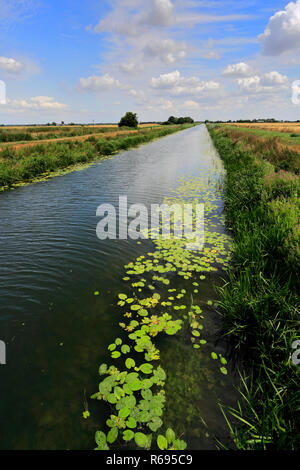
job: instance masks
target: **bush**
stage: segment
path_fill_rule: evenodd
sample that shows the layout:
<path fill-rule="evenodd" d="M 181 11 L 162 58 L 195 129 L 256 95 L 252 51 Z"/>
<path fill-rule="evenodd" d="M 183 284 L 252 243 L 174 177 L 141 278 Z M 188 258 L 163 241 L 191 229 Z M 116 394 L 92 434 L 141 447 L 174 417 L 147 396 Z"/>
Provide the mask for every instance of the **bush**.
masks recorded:
<path fill-rule="evenodd" d="M 127 112 L 121 119 L 118 125 L 121 127 L 137 128 L 138 127 L 138 123 L 137 114 L 131 112 Z"/>

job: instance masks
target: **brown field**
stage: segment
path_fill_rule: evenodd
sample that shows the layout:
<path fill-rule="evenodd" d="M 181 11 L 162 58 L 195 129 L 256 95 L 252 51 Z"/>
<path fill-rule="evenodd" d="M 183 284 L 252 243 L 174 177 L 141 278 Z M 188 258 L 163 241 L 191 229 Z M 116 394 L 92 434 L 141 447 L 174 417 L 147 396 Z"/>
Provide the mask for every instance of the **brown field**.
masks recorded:
<path fill-rule="evenodd" d="M 99 128 L 117 128 L 119 124 L 111 124 L 91 125 L 93 124 L 87 125 L 74 125 L 72 126 L 67 124 L 63 126 L 58 125 L 56 126 L 48 126 L 44 124 L 39 124 L 41 125 L 31 126 L 0 126 L 0 130 L 12 130 L 22 132 L 34 132 L 36 127 L 38 128 L 40 127 L 44 127 L 52 130 L 56 130 L 57 132 L 65 130 L 65 128 L 70 128 L 74 129 L 83 127 L 88 129 Z M 157 123 L 149 123 L 144 124 L 141 124 L 138 126 L 139 128 L 159 126 L 161 124 Z"/>
<path fill-rule="evenodd" d="M 139 130 L 115 130 L 117 131 L 107 132 L 105 134 L 93 133 L 82 136 L 78 136 L 64 137 L 52 139 L 45 139 L 36 141 L 32 141 L 23 143 L 5 143 L 6 146 L 0 147 L 0 152 L 8 145 L 16 150 L 23 148 L 40 145 L 49 143 L 53 142 L 70 141 L 70 140 L 75 141 L 84 141 L 93 136 L 100 138 L 103 137 L 113 137 L 126 134 L 135 134 L 139 132 Z M 97 126 L 100 127 L 110 127 L 119 129 L 117 125 L 112 126 Z M 150 125 L 141 125 L 140 128 L 148 127 L 151 131 Z M 88 128 L 90 126 L 85 126 Z M 91 131 L 93 128 L 91 126 Z M 158 124 L 155 125 L 158 126 Z"/>
<path fill-rule="evenodd" d="M 256 129 L 270 131 L 274 132 L 293 133 L 300 133 L 300 123 L 291 123 L 285 122 L 287 123 L 230 123 L 230 125 L 242 128 Z"/>

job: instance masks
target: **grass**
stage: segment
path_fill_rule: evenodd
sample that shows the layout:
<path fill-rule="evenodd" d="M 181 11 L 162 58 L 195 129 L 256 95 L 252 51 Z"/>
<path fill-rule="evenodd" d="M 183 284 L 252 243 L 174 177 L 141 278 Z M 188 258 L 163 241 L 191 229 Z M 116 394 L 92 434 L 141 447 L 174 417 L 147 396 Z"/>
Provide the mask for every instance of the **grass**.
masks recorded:
<path fill-rule="evenodd" d="M 232 229 L 234 237 L 234 261 L 229 273 L 229 281 L 221 290 L 221 305 L 224 318 L 224 334 L 229 335 L 235 347 L 237 355 L 242 359 L 245 370 L 250 371 L 250 380 L 242 380 L 241 399 L 237 409 L 222 410 L 231 427 L 232 434 L 238 449 L 298 449 L 300 444 L 299 425 L 300 396 L 299 389 L 299 368 L 291 363 L 292 344 L 299 336 L 299 298 L 298 294 L 300 257 L 299 253 L 300 239 L 299 222 L 300 206 L 298 197 L 300 186 L 298 177 L 288 172 L 275 172 L 277 161 L 274 167 L 263 159 L 272 160 L 269 152 L 261 153 L 259 159 L 249 150 L 248 151 L 219 127 L 209 129 L 227 171 L 225 197 L 227 224 Z M 230 423 L 230 415 L 239 421 L 239 425 L 234 428 Z M 289 168 L 294 169 L 293 162 Z"/>
<path fill-rule="evenodd" d="M 132 131 L 132 128 L 128 128 L 124 127 L 121 129 L 109 127 L 100 127 L 82 126 L 78 127 L 46 128 L 29 128 L 16 131 L 16 129 L 0 129 L 0 143 L 6 145 L 11 145 L 45 140 L 54 139 L 60 139 L 66 137 L 76 137 L 85 136 L 91 134 L 100 134 L 111 133 L 113 130 L 117 133 L 121 131 Z M 143 126 L 141 129 L 147 131 L 152 128 Z"/>
<path fill-rule="evenodd" d="M 235 126 L 220 126 L 219 131 L 235 143 L 239 143 L 244 150 L 249 150 L 257 158 L 261 160 L 263 159 L 268 161 L 275 166 L 275 171 L 284 170 L 293 172 L 299 175 L 300 171 L 300 138 L 289 138 L 290 134 L 279 133 L 257 129 L 250 129 L 246 128 L 240 129 Z M 299 143 L 299 151 L 297 146 Z"/>
<path fill-rule="evenodd" d="M 26 147 L 17 151 L 11 147 L 6 147 L 0 153 L 0 189 L 8 189 L 17 184 L 30 181 L 42 175 L 80 163 L 87 163 L 93 161 L 102 156 L 107 156 L 121 150 L 125 150 L 184 129 L 191 126 L 185 125 L 171 128 L 145 129 L 140 130 L 133 135 L 129 133 L 114 137 L 99 138 L 92 136 L 83 142 L 79 141 L 54 142 Z"/>

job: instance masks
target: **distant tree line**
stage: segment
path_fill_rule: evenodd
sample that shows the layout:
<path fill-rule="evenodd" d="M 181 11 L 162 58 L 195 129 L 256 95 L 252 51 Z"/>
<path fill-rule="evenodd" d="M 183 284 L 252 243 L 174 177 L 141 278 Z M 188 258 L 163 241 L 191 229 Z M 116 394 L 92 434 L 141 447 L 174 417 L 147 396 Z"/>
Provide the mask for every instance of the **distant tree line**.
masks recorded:
<path fill-rule="evenodd" d="M 163 125 L 172 125 L 177 124 L 194 123 L 194 120 L 190 117 L 178 117 L 170 116 L 168 120 L 169 121 L 162 122 Z"/>
<path fill-rule="evenodd" d="M 205 120 L 205 123 L 210 123 L 208 122 L 215 123 L 261 123 L 280 123 L 287 122 L 291 123 L 296 122 L 300 122 L 300 120 L 295 121 L 285 120 L 277 120 L 273 118 L 269 118 L 269 119 L 250 119 L 230 120 L 218 120 L 214 121 L 210 120 Z"/>

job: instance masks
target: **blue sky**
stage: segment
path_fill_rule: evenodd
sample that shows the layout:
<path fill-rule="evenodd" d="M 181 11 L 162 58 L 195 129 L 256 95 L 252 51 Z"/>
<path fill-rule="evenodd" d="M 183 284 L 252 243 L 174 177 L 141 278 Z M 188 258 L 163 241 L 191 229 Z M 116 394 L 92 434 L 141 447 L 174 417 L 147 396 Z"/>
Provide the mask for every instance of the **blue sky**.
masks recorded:
<path fill-rule="evenodd" d="M 293 82 L 300 79 L 300 2 L 273 1 L 140 0 L 81 1 L 75 0 L 0 0 L 0 80 L 5 81 L 7 92 L 6 104 L 0 104 L 0 123 L 42 123 L 51 121 L 80 122 L 116 122 L 128 110 L 136 112 L 142 121 L 167 119 L 171 115 L 190 115 L 196 119 L 230 119 L 264 117 L 274 117 L 280 119 L 300 119 L 300 106 L 292 103 Z"/>

